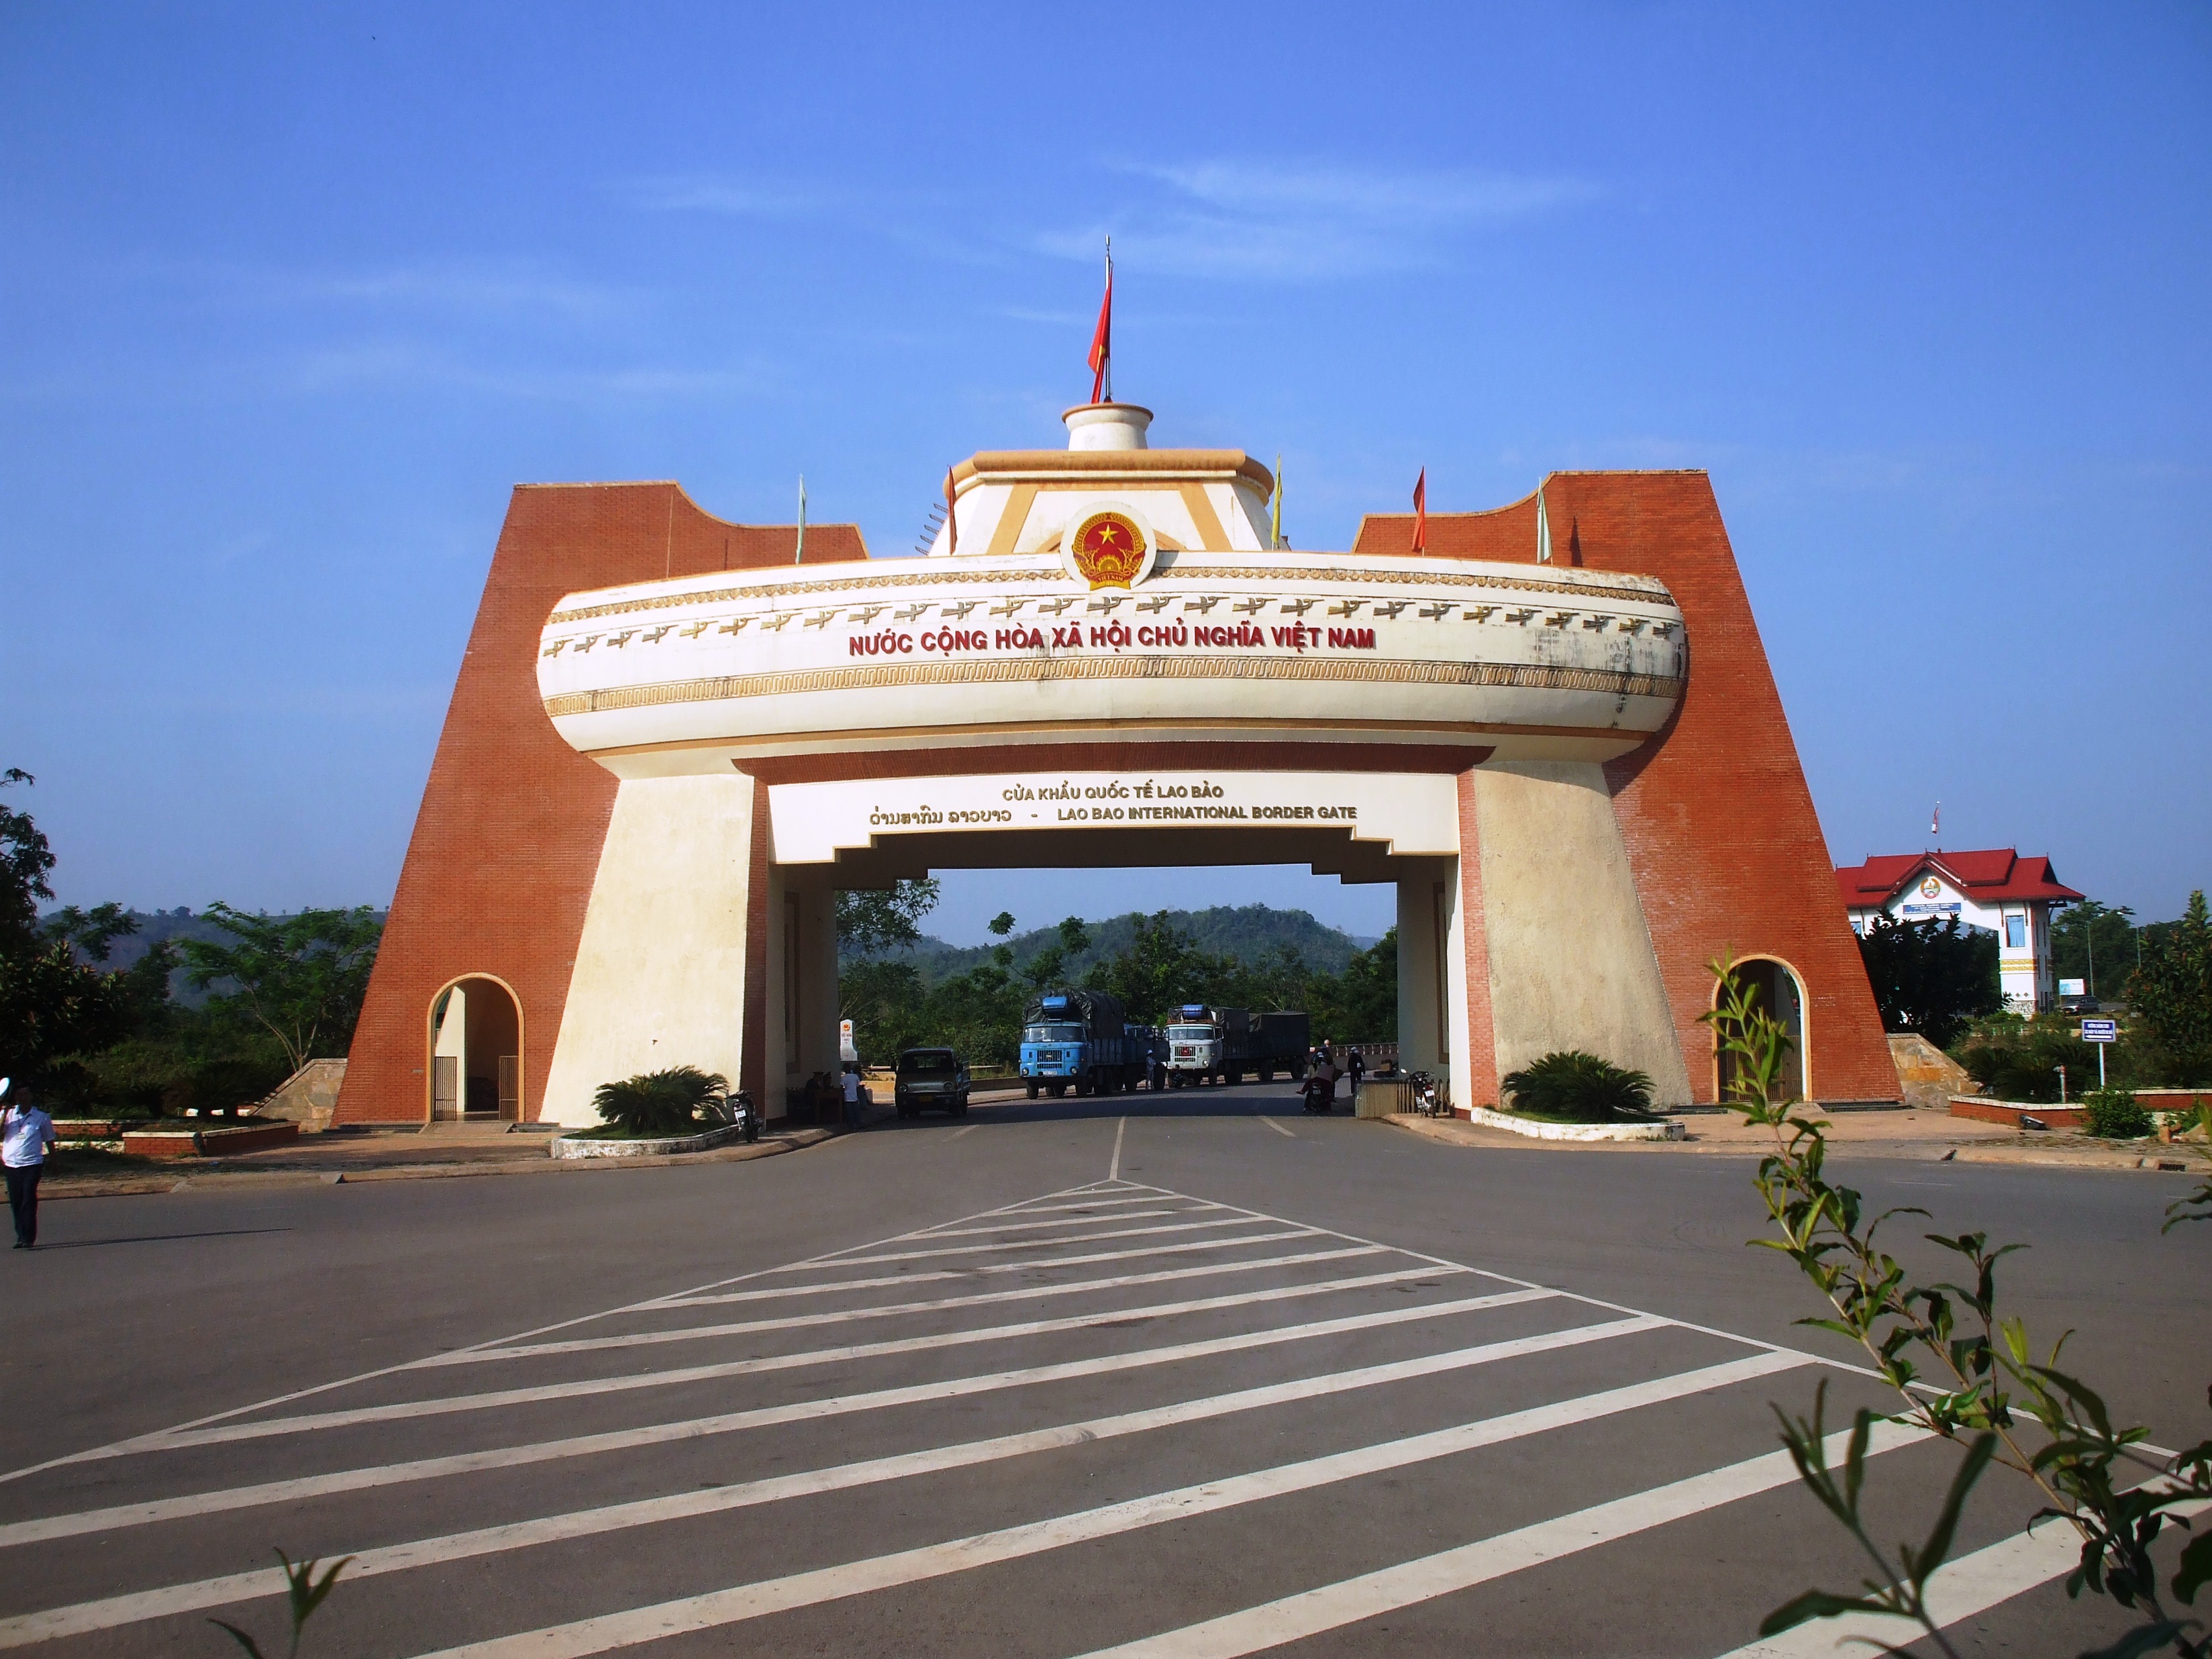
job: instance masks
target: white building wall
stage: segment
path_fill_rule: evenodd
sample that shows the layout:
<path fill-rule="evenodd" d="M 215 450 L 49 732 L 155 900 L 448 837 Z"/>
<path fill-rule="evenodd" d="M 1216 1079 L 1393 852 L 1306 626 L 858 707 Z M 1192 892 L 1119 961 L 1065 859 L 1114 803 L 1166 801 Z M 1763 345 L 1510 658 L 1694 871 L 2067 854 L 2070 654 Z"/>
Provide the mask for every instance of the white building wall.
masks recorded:
<path fill-rule="evenodd" d="M 1863 933 L 1876 915 L 1886 914 L 1899 922 L 1940 921 L 1955 915 L 1963 925 L 1996 933 L 1999 942 L 2000 991 L 2008 1008 L 2019 1012 L 2045 1011 L 2054 1006 L 2056 991 L 2051 954 L 2051 906 L 2045 900 L 1987 902 L 1971 896 L 1932 872 L 1913 882 L 1884 908 L 1852 909 L 1850 914 L 1853 931 Z"/>

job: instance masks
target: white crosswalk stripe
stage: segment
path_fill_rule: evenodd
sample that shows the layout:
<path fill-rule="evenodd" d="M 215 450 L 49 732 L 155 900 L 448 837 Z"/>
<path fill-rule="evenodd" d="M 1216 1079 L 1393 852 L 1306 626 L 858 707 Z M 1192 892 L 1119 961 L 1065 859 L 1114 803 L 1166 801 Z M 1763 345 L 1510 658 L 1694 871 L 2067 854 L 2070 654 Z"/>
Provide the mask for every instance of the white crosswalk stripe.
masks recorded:
<path fill-rule="evenodd" d="M 331 1382 L 14 1473 L 0 1532 L 0 1649 L 90 1640 L 98 1652 L 161 1652 L 203 1617 L 283 1595 L 266 1545 L 353 1560 L 332 1608 L 374 1600 L 418 1652 L 524 1659 L 596 1654 L 702 1632 L 740 1651 L 783 1651 L 782 1621 L 881 1594 L 957 1597 L 968 1575 L 1104 1549 L 1128 1572 L 1237 1513 L 1421 1512 L 1424 1544 L 1349 1562 L 1330 1580 L 1242 1595 L 1234 1561 L 1210 1577 L 1212 1601 L 1158 1628 L 1040 1630 L 1038 1652 L 1229 1659 L 1351 1626 L 1670 1525 L 1704 1525 L 1795 1477 L 1759 1419 L 1769 1379 L 1819 1363 L 1809 1355 L 1199 1197 L 1117 1179 Z M 1511 1474 L 1510 1525 L 1464 1499 L 1497 1457 L 1537 1455 L 1648 1423 L 1668 1445 L 1650 1479 L 1524 1516 L 1546 1492 Z M 574 1568 L 574 1548 L 680 1535 L 686 1586 L 641 1597 Z M 97 1573 L 131 1539 L 191 1540 L 190 1567 L 118 1583 Z M 889 1530 L 817 1520 L 885 1503 Z M 1885 1427 L 1877 1450 L 1911 1445 L 1912 1432 Z M 455 1388 L 491 1366 L 501 1387 Z"/>

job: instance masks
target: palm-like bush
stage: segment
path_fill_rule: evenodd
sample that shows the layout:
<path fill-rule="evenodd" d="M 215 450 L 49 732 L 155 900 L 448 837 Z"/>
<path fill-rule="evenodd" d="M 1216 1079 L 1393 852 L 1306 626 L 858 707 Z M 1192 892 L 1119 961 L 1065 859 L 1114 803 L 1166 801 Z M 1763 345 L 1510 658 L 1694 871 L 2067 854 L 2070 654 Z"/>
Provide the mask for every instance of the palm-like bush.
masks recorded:
<path fill-rule="evenodd" d="M 1502 1079 L 1500 1087 L 1516 1109 L 1579 1122 L 1603 1122 L 1650 1115 L 1652 1084 L 1643 1072 L 1621 1068 L 1583 1050 L 1553 1052 Z"/>
<path fill-rule="evenodd" d="M 684 1066 L 602 1085 L 595 1093 L 592 1103 L 602 1121 L 630 1136 L 675 1136 L 690 1133 L 699 1126 L 702 1112 L 715 1112 L 726 1099 L 729 1087 L 726 1077 Z"/>

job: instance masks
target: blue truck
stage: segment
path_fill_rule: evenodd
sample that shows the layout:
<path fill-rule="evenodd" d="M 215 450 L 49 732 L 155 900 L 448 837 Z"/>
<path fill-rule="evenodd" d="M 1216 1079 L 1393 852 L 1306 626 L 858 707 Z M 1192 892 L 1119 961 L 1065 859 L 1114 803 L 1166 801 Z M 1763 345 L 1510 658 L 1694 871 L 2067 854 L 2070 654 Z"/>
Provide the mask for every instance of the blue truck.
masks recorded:
<path fill-rule="evenodd" d="M 1024 1018 L 1019 1062 L 1028 1098 L 1036 1099 L 1042 1090 L 1058 1098 L 1072 1088 L 1078 1096 L 1117 1093 L 1133 1089 L 1146 1073 L 1147 1048 L 1141 1030 L 1128 1027 L 1119 1000 L 1103 992 L 1072 988 L 1042 994 L 1030 1002 Z"/>

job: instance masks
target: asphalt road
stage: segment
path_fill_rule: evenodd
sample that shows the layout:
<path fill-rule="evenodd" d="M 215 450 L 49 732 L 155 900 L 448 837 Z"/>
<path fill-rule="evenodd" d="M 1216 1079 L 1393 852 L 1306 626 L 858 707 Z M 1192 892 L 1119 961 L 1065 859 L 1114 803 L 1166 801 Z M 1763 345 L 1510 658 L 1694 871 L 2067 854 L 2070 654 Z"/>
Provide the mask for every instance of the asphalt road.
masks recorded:
<path fill-rule="evenodd" d="M 981 1106 L 964 1120 L 888 1121 L 813 1150 L 747 1164 L 81 1200 L 49 1206 L 41 1250 L 7 1256 L 1 1389 L 0 1645 L 82 1655 L 234 1654 L 210 1616 L 244 1624 L 281 1653 L 282 1589 L 270 1552 L 358 1558 L 307 1633 L 309 1656 L 676 1654 L 1013 1655 L 1735 1654 L 1765 1611 L 1812 1584 L 1851 1589 L 1863 1569 L 1778 1455 L 1769 1401 L 1804 1411 L 1825 1376 L 1834 1420 L 1880 1399 L 1828 1338 L 1796 1328 L 1810 1293 L 1780 1257 L 1742 1247 L 1762 1220 L 1747 1158 L 1443 1146 L 1382 1124 L 1304 1117 L 1284 1086 Z M 2209 1228 L 2157 1234 L 2183 1176 L 1869 1161 L 1849 1170 L 1871 1197 L 2031 1243 L 2004 1268 L 2012 1303 L 2045 1340 L 2075 1327 L 2069 1359 L 2168 1446 L 2203 1435 Z M 1991 1478 L 1961 1529 L 1961 1652 L 2070 1655 L 2118 1632 L 2109 1609 L 2069 1601 L 2020 1528 L 2034 1505 L 2017 1482 Z M 1869 1488 L 1888 1537 L 1917 1536 L 1955 1462 L 1942 1445 L 1902 1443 L 1874 1459 Z M 1833 1628 L 1772 1647 L 1775 1655 L 1835 1652 Z"/>

